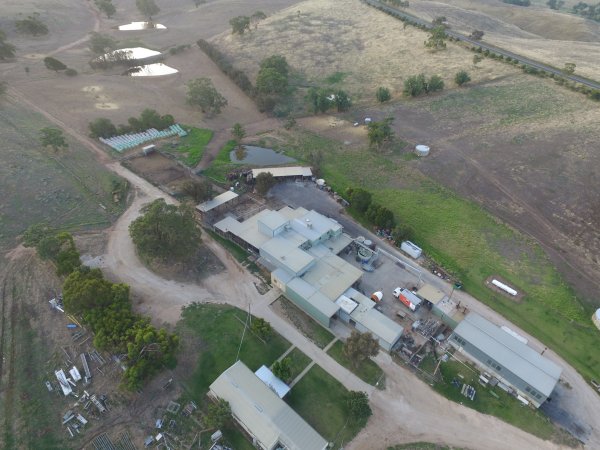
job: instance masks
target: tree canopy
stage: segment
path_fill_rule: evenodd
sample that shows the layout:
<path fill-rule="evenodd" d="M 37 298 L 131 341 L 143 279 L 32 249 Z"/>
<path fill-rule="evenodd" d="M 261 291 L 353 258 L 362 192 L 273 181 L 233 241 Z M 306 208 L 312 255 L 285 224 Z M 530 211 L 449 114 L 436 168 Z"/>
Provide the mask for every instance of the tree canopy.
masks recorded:
<path fill-rule="evenodd" d="M 259 174 L 256 178 L 256 190 L 260 195 L 264 196 L 269 190 L 276 182 L 274 176 L 269 172 L 264 172 Z"/>
<path fill-rule="evenodd" d="M 37 13 L 32 14 L 23 19 L 15 21 L 15 26 L 18 32 L 35 36 L 46 35 L 49 31 L 47 26 L 39 19 L 39 14 Z"/>
<path fill-rule="evenodd" d="M 138 252 L 145 257 L 167 260 L 184 260 L 196 253 L 200 240 L 200 230 L 195 220 L 192 209 L 186 205 L 178 206 L 166 203 L 164 199 L 158 199 L 142 207 L 142 215 L 132 222 L 129 227 L 130 234 Z"/>
<path fill-rule="evenodd" d="M 6 41 L 6 35 L 4 31 L 0 30 L 0 61 L 4 61 L 12 58 L 15 56 L 16 48 L 14 45 Z"/>
<path fill-rule="evenodd" d="M 199 107 L 203 113 L 207 113 L 216 114 L 220 113 L 222 108 L 228 104 L 227 100 L 218 92 L 209 78 L 204 77 L 192 80 L 188 82 L 187 103 L 192 106 Z"/>
<path fill-rule="evenodd" d="M 378 342 L 370 332 L 361 333 L 356 330 L 353 330 L 343 346 L 343 353 L 350 359 L 352 366 L 357 367 L 363 361 L 377 355 L 380 349 Z"/>
<path fill-rule="evenodd" d="M 160 12 L 160 9 L 154 0 L 136 0 L 136 6 L 140 13 L 146 17 L 150 20 L 152 20 L 152 17 Z"/>
<path fill-rule="evenodd" d="M 369 404 L 369 400 L 367 395 L 365 392 L 357 391 L 349 391 L 347 397 L 347 403 L 350 415 L 354 420 L 366 420 L 372 415 L 372 411 Z"/>
<path fill-rule="evenodd" d="M 229 22 L 232 28 L 232 34 L 238 34 L 243 35 L 246 30 L 247 32 L 250 28 L 250 23 L 251 19 L 247 16 L 239 16 L 232 18 Z"/>
<path fill-rule="evenodd" d="M 91 137 L 100 138 L 108 138 L 117 135 L 117 129 L 115 125 L 109 119 L 105 118 L 99 118 L 89 123 L 90 133 Z"/>
<path fill-rule="evenodd" d="M 461 86 L 466 83 L 470 81 L 471 81 L 471 79 L 469 75 L 466 71 L 462 70 L 458 72 L 457 72 L 455 76 L 455 83 L 459 86 Z"/>
<path fill-rule="evenodd" d="M 205 417 L 205 424 L 209 429 L 222 428 L 231 418 L 231 408 L 229 403 L 225 400 L 221 399 L 217 399 L 214 403 L 210 403 L 207 408 L 207 413 Z"/>
<path fill-rule="evenodd" d="M 350 204 L 353 209 L 362 214 L 364 214 L 368 209 L 371 203 L 372 199 L 372 194 L 369 192 L 361 188 L 355 188 L 353 189 L 348 189 L 347 193 Z"/>
<path fill-rule="evenodd" d="M 379 87 L 376 92 L 376 99 L 381 103 L 387 102 L 391 99 L 391 95 L 389 89 L 384 87 Z"/>
<path fill-rule="evenodd" d="M 190 180 L 183 183 L 182 190 L 185 195 L 187 195 L 193 199 L 195 203 L 199 203 L 207 200 L 211 198 L 213 193 L 213 187 L 211 183 L 207 181 L 203 180 Z"/>
<path fill-rule="evenodd" d="M 379 121 L 373 121 L 368 124 L 368 135 L 370 146 L 373 148 L 381 149 L 387 142 L 391 141 L 394 135 L 391 125 L 393 119 L 392 117 Z"/>
<path fill-rule="evenodd" d="M 291 380 L 292 372 L 291 363 L 291 359 L 288 357 L 286 357 L 281 360 L 274 362 L 271 369 L 274 375 L 286 383 L 289 383 Z"/>
<path fill-rule="evenodd" d="M 40 130 L 40 142 L 43 147 L 50 147 L 56 152 L 61 149 L 64 148 L 64 149 L 68 148 L 68 144 L 63 134 L 62 130 L 56 128 L 46 127 Z"/>
<path fill-rule="evenodd" d="M 23 245 L 26 247 L 35 247 L 37 252 L 41 259 L 51 261 L 55 264 L 57 275 L 68 275 L 81 265 L 79 252 L 78 252 L 71 234 L 66 232 L 59 232 L 53 229 L 46 223 L 41 223 L 30 226 L 23 235 Z"/>
<path fill-rule="evenodd" d="M 238 145 L 245 136 L 246 132 L 243 126 L 239 123 L 235 123 L 232 128 L 232 129 L 231 133 Z"/>
<path fill-rule="evenodd" d="M 116 49 L 118 44 L 116 40 L 109 35 L 96 32 L 92 32 L 90 35 L 90 38 L 88 42 L 88 46 L 93 54 L 101 55 L 110 51 Z"/>
<path fill-rule="evenodd" d="M 52 57 L 45 57 L 43 61 L 47 69 L 52 70 L 56 72 L 60 71 L 68 69 L 67 68 L 67 66 L 59 60 Z"/>
<path fill-rule="evenodd" d="M 95 0 L 95 3 L 98 9 L 105 14 L 107 18 L 111 18 L 116 12 L 116 9 L 111 0 Z"/>
<path fill-rule="evenodd" d="M 435 50 L 441 50 L 446 48 L 445 40 L 447 37 L 444 25 L 439 25 L 429 30 L 430 36 L 426 42 L 425 40 L 425 47 Z"/>

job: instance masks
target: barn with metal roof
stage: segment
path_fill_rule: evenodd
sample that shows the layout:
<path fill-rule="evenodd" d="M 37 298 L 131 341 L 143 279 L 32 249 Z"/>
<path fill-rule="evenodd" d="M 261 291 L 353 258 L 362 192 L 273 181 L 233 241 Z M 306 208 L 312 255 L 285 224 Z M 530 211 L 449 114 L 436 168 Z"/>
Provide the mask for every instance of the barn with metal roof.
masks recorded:
<path fill-rule="evenodd" d="M 513 388 L 519 395 L 538 407 L 551 395 L 560 378 L 562 369 L 554 363 L 505 330 L 475 313 L 470 313 L 456 327 L 450 341 L 457 348 L 505 384 Z"/>

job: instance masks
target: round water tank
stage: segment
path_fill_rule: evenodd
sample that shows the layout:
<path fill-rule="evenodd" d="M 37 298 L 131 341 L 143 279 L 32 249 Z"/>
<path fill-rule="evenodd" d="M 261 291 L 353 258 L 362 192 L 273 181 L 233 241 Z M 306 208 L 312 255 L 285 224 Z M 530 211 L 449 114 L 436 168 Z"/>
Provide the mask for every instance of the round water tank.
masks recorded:
<path fill-rule="evenodd" d="M 415 148 L 415 153 L 419 156 L 421 157 L 426 156 L 429 154 L 430 150 L 429 146 L 423 145 L 417 145 Z"/>
<path fill-rule="evenodd" d="M 363 243 L 365 246 L 370 247 L 371 247 L 372 243 L 372 241 L 368 239 L 365 239 Z"/>
<path fill-rule="evenodd" d="M 358 236 L 356 239 L 358 242 L 363 243 L 365 240 L 366 239 L 362 236 Z"/>

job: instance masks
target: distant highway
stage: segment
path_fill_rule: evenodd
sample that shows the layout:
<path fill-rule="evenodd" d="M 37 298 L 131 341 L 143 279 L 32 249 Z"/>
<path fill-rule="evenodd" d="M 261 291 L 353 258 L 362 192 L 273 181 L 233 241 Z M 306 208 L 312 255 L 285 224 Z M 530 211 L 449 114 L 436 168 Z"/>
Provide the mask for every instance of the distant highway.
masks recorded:
<path fill-rule="evenodd" d="M 534 68 L 558 75 L 564 78 L 587 86 L 595 89 L 600 90 L 600 83 L 572 74 L 566 74 L 560 70 L 542 63 L 532 60 L 514 53 L 474 39 L 452 30 L 446 29 L 446 34 L 458 40 L 475 45 L 506 57 L 510 57 L 516 60 L 521 64 L 525 64 Z M 361 0 L 365 3 L 377 8 L 402 17 L 411 21 L 430 28 L 434 28 L 431 23 L 413 15 L 397 9 L 377 0 Z"/>

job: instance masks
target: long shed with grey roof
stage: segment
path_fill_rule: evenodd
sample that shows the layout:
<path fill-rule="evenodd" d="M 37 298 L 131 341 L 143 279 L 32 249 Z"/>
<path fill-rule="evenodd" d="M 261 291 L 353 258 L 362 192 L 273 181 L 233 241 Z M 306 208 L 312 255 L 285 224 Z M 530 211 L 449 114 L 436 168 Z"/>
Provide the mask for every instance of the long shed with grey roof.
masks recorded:
<path fill-rule="evenodd" d="M 470 313 L 458 325 L 455 329 L 451 339 L 452 344 L 488 371 L 494 374 L 499 380 L 515 389 L 517 393 L 538 407 L 551 395 L 560 378 L 562 369 L 547 358 L 538 353 L 533 349 L 496 325 L 475 313 Z"/>
<path fill-rule="evenodd" d="M 214 398 L 219 398 L 229 402 L 233 418 L 245 429 L 259 448 L 266 450 L 271 450 L 283 448 L 287 450 L 323 450 L 327 448 L 328 442 L 321 436 L 242 362 L 238 361 L 224 372 L 211 384 L 209 394 Z"/>

